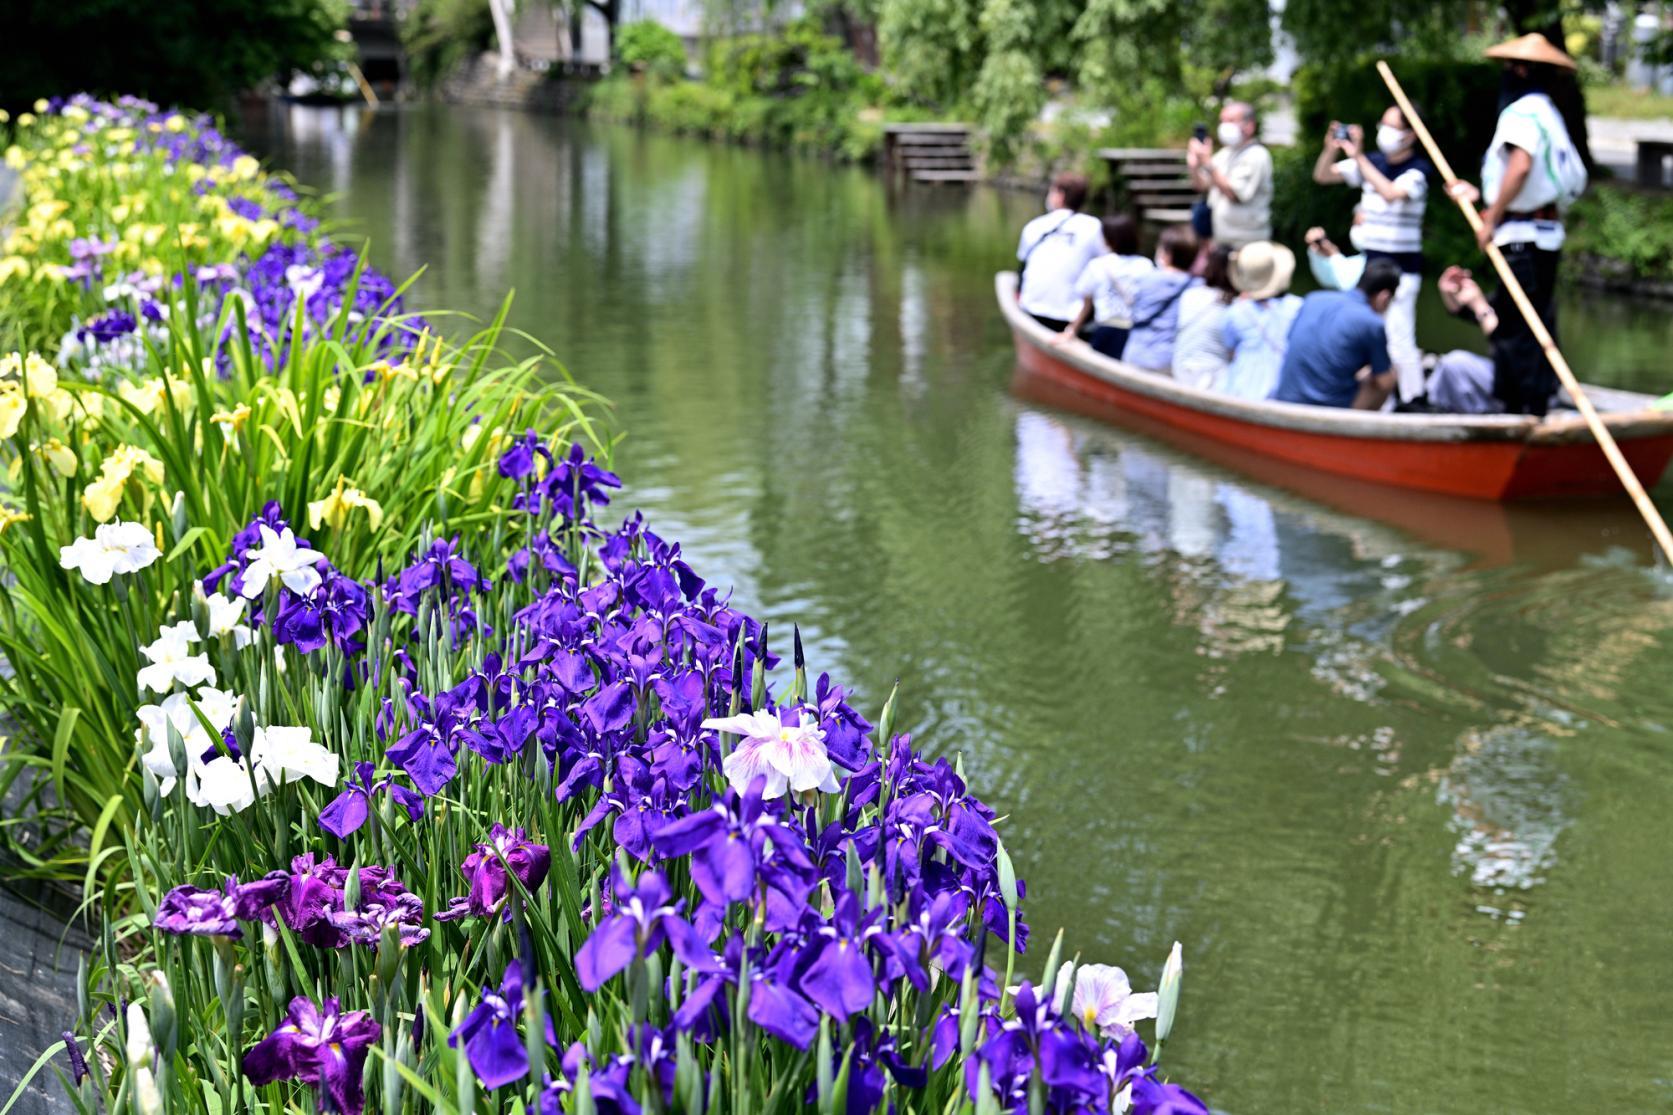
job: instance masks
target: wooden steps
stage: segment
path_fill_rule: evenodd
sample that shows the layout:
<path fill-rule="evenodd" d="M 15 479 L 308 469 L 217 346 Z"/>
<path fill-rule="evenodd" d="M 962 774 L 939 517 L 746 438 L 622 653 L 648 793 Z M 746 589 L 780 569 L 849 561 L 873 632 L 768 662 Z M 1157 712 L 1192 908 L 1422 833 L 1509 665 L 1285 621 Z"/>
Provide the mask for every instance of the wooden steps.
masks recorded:
<path fill-rule="evenodd" d="M 978 181 L 980 177 L 970 145 L 971 131 L 968 125 L 956 123 L 889 124 L 884 130 L 884 164 L 890 173 L 919 183 L 946 184 Z"/>
<path fill-rule="evenodd" d="M 1190 220 L 1192 206 L 1199 195 L 1191 184 L 1185 151 L 1165 148 L 1103 148 L 1096 153 L 1110 164 L 1112 180 L 1142 221 L 1154 224 L 1184 223 Z"/>

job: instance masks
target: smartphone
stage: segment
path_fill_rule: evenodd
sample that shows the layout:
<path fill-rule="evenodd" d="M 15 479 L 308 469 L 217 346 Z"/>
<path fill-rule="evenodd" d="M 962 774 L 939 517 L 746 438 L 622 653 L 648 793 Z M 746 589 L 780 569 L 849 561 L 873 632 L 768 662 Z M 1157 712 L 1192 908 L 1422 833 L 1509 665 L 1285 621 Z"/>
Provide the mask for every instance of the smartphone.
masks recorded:
<path fill-rule="evenodd" d="M 1333 131 L 1334 138 L 1343 141 L 1350 141 L 1352 137 L 1349 126 L 1344 124 L 1337 124 Z"/>
<path fill-rule="evenodd" d="M 1200 122 L 1194 125 L 1192 133 L 1194 139 L 1198 141 L 1206 141 L 1209 136 L 1209 130 L 1207 124 Z"/>

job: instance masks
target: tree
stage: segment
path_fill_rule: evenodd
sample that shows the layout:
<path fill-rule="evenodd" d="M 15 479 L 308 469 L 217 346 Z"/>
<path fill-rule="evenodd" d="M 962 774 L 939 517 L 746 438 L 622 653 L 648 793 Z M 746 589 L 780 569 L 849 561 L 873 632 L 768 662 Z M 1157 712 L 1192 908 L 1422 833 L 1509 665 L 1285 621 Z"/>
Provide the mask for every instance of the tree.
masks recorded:
<path fill-rule="evenodd" d="M 4 20 L 10 49 L 0 70 L 0 104 L 16 109 L 37 99 L 81 91 L 109 94 L 134 93 L 163 103 L 222 108 L 241 92 L 267 80 L 316 69 L 345 52 L 334 36 L 347 22 L 344 0 L 64 0 L 7 0 Z"/>

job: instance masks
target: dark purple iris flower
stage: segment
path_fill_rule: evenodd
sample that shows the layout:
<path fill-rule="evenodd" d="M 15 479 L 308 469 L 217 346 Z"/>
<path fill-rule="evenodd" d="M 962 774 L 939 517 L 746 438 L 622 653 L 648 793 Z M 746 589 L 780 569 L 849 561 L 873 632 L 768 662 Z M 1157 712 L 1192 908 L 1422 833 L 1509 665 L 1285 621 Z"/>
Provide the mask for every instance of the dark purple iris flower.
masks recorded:
<path fill-rule="evenodd" d="M 417 603 L 427 591 L 439 588 L 451 599 L 487 590 L 488 582 L 469 561 L 458 555 L 458 537 L 448 540 L 437 539 L 413 563 L 385 584 L 384 590 L 394 608 L 409 615 L 417 615 Z"/>
<path fill-rule="evenodd" d="M 520 963 L 514 959 L 507 965 L 498 988 L 493 990 L 484 988 L 481 1001 L 449 1036 L 448 1045 L 455 1048 L 462 1042 L 473 1071 L 487 1088 L 495 1089 L 524 1077 L 530 1071 L 526 1046 L 517 1028 L 523 1009 L 525 992 Z"/>
<path fill-rule="evenodd" d="M 185 885 L 175 887 L 166 893 L 160 903 L 153 924 L 157 928 L 175 935 L 242 937 L 241 920 L 255 920 L 265 904 L 261 900 L 266 894 L 255 886 L 243 889 L 235 878 L 229 877 L 221 890 L 211 890 Z"/>
<path fill-rule="evenodd" d="M 280 1080 L 298 1079 L 315 1087 L 321 1110 L 357 1115 L 363 1111 L 362 1071 L 370 1047 L 378 1041 L 382 1028 L 366 1011 L 341 1012 L 338 998 L 328 998 L 321 1005 L 299 996 L 290 1002 L 286 1022 L 243 1055 L 243 1074 L 258 1087 Z"/>
<path fill-rule="evenodd" d="M 602 919 L 575 955 L 575 967 L 582 986 L 591 993 L 638 959 L 647 956 L 667 941 L 676 956 L 692 971 L 713 974 L 722 970 L 718 957 L 708 948 L 692 925 L 680 912 L 680 903 L 671 903 L 667 883 L 657 871 L 643 872 L 636 884 L 626 879 L 618 869 L 613 875 L 612 890 L 615 913 Z"/>
<path fill-rule="evenodd" d="M 544 882 L 550 867 L 549 846 L 529 841 L 525 829 L 509 830 L 496 822 L 492 827 L 488 841 L 475 844 L 475 850 L 461 863 L 460 870 L 468 884 L 468 895 L 455 898 L 449 909 L 435 915 L 437 921 L 455 920 L 467 916 L 488 917 L 503 913 L 508 920 L 511 913 L 505 902 L 510 889 L 509 879 L 514 876 L 524 889 L 532 893 Z"/>
<path fill-rule="evenodd" d="M 366 624 L 369 612 L 367 588 L 362 583 L 344 575 L 327 564 L 320 567 L 322 583 L 305 598 L 287 590 L 282 590 L 279 608 L 274 623 L 274 634 L 280 643 L 293 646 L 301 653 L 309 654 L 333 642 L 346 656 L 358 653 L 363 647 L 353 638 Z"/>
<path fill-rule="evenodd" d="M 254 221 L 260 219 L 263 215 L 264 211 L 260 204 L 248 198 L 234 196 L 227 199 L 228 209 L 235 214 L 248 220 Z"/>
<path fill-rule="evenodd" d="M 79 339 L 104 344 L 133 332 L 137 327 L 137 321 L 134 315 L 122 309 L 111 309 L 88 320 L 78 332 Z"/>
<path fill-rule="evenodd" d="M 327 914 L 328 920 L 349 941 L 375 947 L 383 940 L 386 931 L 393 932 L 401 948 L 412 947 L 429 938 L 430 931 L 422 926 L 424 913 L 421 900 L 414 894 L 403 893 L 387 898 L 363 899 L 354 911 L 332 910 Z"/>
<path fill-rule="evenodd" d="M 373 764 L 359 761 L 346 781 L 342 792 L 320 812 L 318 820 L 321 828 L 339 839 L 345 839 L 363 826 L 369 816 L 371 799 L 380 792 L 387 792 L 396 803 L 406 810 L 410 820 L 417 822 L 424 814 L 424 797 L 396 783 L 392 776 L 373 782 Z"/>

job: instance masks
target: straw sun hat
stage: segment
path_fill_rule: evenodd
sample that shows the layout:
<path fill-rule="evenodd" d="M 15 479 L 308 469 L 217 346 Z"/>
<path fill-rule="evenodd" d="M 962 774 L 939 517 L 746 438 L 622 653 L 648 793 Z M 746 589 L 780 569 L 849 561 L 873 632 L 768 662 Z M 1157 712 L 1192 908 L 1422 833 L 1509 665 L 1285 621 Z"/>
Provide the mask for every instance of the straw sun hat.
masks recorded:
<path fill-rule="evenodd" d="M 1267 299 L 1283 293 L 1289 289 L 1295 268 L 1295 255 L 1287 246 L 1269 241 L 1258 241 L 1242 246 L 1230 260 L 1229 275 L 1232 285 L 1240 292 L 1256 300 Z"/>
<path fill-rule="evenodd" d="M 1553 66 L 1571 71 L 1577 70 L 1576 63 L 1567 53 L 1555 46 L 1543 34 L 1529 33 L 1488 48 L 1484 53 L 1486 57 L 1504 61 L 1519 61 Z"/>

